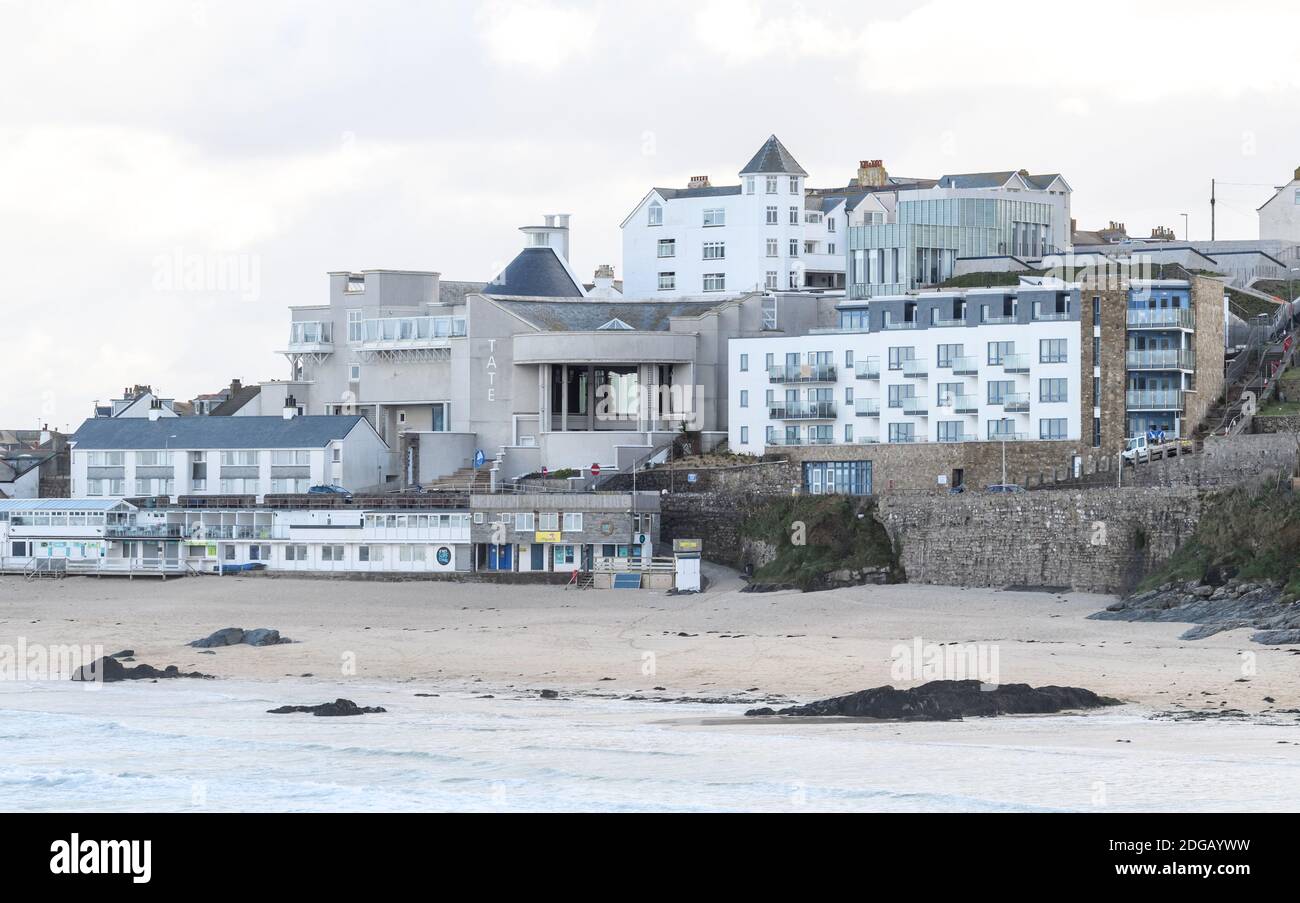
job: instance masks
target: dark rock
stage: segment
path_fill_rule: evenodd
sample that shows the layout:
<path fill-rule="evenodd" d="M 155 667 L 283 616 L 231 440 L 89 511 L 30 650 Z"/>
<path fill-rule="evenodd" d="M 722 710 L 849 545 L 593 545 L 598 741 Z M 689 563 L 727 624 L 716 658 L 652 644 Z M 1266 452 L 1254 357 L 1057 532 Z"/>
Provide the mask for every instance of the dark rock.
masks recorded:
<path fill-rule="evenodd" d="M 1264 645 L 1274 646 L 1300 643 L 1300 629 L 1285 629 L 1283 630 L 1263 631 L 1255 634 L 1251 637 L 1252 641 Z"/>
<path fill-rule="evenodd" d="M 771 716 L 776 714 L 775 710 L 769 707 L 764 707 L 747 710 L 744 714 L 748 717 L 763 716 Z"/>
<path fill-rule="evenodd" d="M 252 629 L 248 631 L 233 627 L 216 631 L 208 637 L 190 642 L 189 646 L 199 648 L 216 648 L 244 644 L 258 647 L 283 644 L 291 642 L 289 639 L 282 637 L 278 630 L 263 628 Z"/>
<path fill-rule="evenodd" d="M 342 717 L 387 712 L 383 707 L 360 707 L 353 701 L 346 699 L 338 699 L 334 702 L 312 706 L 283 706 L 267 711 L 272 714 L 305 713 L 323 717 Z"/>
<path fill-rule="evenodd" d="M 776 714 L 809 717 L 839 716 L 907 720 L 954 720 L 970 716 L 984 717 L 1007 714 L 1044 714 L 1076 709 L 1087 709 L 1121 704 L 1116 700 L 1099 696 L 1085 689 L 1053 686 L 1034 688 L 1024 684 L 1008 684 L 988 688 L 978 680 L 935 681 L 907 690 L 886 686 L 779 710 Z"/>
<path fill-rule="evenodd" d="M 557 691 L 549 689 L 540 690 L 540 698 L 545 699 L 559 699 L 559 694 Z"/>
<path fill-rule="evenodd" d="M 258 628 L 245 632 L 242 641 L 244 644 L 256 647 L 278 645 L 283 641 L 278 630 L 262 628 Z"/>
<path fill-rule="evenodd" d="M 133 658 L 136 651 L 128 649 L 113 654 L 109 657 L 116 659 L 120 659 Z"/>
<path fill-rule="evenodd" d="M 182 673 L 175 664 L 159 670 L 147 664 L 140 664 L 128 668 L 115 658 L 105 656 L 90 664 L 79 667 L 70 679 L 81 682 L 92 682 L 96 681 L 108 683 L 127 680 L 184 678 L 212 679 L 212 676 L 196 672 Z"/>

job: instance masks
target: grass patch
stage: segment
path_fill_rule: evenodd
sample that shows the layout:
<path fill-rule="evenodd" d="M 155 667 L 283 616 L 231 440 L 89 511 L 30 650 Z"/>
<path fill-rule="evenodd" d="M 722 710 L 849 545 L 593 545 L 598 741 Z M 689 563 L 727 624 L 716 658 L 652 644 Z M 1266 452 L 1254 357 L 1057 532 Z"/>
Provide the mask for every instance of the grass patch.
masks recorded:
<path fill-rule="evenodd" d="M 1213 567 L 1234 569 L 1240 578 L 1251 581 L 1274 580 L 1283 583 L 1290 598 L 1300 597 L 1300 497 L 1285 488 L 1279 490 L 1275 482 L 1259 488 L 1239 487 L 1208 496 L 1196 531 L 1164 566 L 1141 582 L 1138 590 L 1148 590 L 1167 582 L 1201 580 Z"/>
<path fill-rule="evenodd" d="M 897 557 L 887 532 L 876 518 L 876 503 L 871 499 L 829 495 L 773 499 L 748 511 L 740 525 L 740 536 L 766 542 L 776 546 L 776 558 L 755 573 L 754 583 L 792 584 L 805 591 L 824 585 L 829 574 L 842 569 L 857 570 L 888 568 L 895 579 L 898 575 Z"/>
<path fill-rule="evenodd" d="M 1230 299 L 1230 309 L 1233 313 L 1246 319 L 1261 314 L 1272 316 L 1276 315 L 1280 305 L 1248 294 L 1230 287 L 1224 287 Z"/>
<path fill-rule="evenodd" d="M 1294 415 L 1300 413 L 1300 369 L 1293 367 L 1281 376 L 1278 385 L 1279 398 L 1285 398 L 1285 401 L 1275 399 L 1260 406 L 1259 415 L 1264 416 Z"/>

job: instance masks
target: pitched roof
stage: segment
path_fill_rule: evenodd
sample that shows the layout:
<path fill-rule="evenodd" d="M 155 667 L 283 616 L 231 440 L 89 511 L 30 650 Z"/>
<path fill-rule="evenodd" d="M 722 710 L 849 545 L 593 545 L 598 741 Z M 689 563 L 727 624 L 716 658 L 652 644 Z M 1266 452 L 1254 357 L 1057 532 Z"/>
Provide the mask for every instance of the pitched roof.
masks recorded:
<path fill-rule="evenodd" d="M 1055 180 L 1064 178 L 1058 173 L 1048 173 L 1046 174 L 1031 174 L 1024 177 L 1030 185 L 1041 190 L 1047 190 Z"/>
<path fill-rule="evenodd" d="M 740 171 L 742 175 L 751 174 L 792 174 L 807 176 L 807 172 L 802 168 L 776 136 L 772 134 L 747 165 Z"/>
<path fill-rule="evenodd" d="M 666 200 L 690 198 L 728 196 L 741 194 L 741 185 L 733 186 L 713 186 L 701 188 L 688 188 L 684 189 L 664 188 L 657 187 L 652 189 Z"/>
<path fill-rule="evenodd" d="M 78 451 L 101 449 L 276 449 L 324 448 L 329 442 L 345 438 L 364 418 L 360 416 L 340 416 L 312 415 L 288 419 L 278 416 L 202 417 L 150 420 L 143 418 L 98 418 L 86 420 L 72 437 Z"/>
<path fill-rule="evenodd" d="M 555 252 L 550 247 L 532 247 L 523 249 L 494 280 L 482 289 L 482 294 L 528 297 L 579 298 L 583 296 L 582 289 L 576 284 Z"/>
<path fill-rule="evenodd" d="M 972 173 L 944 175 L 938 181 L 938 187 L 943 188 L 972 189 L 1003 187 L 1012 177 L 1017 175 L 1017 171 Z"/>
<path fill-rule="evenodd" d="M 660 301 L 650 300 L 630 302 L 581 301 L 548 302 L 523 299 L 500 299 L 496 303 L 543 331 L 596 331 L 616 318 L 633 329 L 641 331 L 667 331 L 669 317 L 698 315 L 719 306 L 722 301 Z"/>
<path fill-rule="evenodd" d="M 110 511 L 120 507 L 134 510 L 135 506 L 120 499 L 88 498 L 36 498 L 34 499 L 6 499 L 0 502 L 0 510 L 7 511 Z"/>
<path fill-rule="evenodd" d="M 212 408 L 209 412 L 209 416 L 232 416 L 259 395 L 261 390 L 260 386 L 252 386 L 244 386 L 236 393 Z"/>

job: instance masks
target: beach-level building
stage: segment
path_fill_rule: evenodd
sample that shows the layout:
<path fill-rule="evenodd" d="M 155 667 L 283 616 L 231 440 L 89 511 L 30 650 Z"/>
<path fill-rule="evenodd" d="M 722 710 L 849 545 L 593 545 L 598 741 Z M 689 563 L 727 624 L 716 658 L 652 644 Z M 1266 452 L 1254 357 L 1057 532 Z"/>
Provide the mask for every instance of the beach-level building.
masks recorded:
<path fill-rule="evenodd" d="M 648 568 L 657 555 L 660 521 L 660 498 L 655 492 L 535 492 L 473 495 L 469 500 L 473 518 L 471 531 L 475 549 L 475 570 L 485 571 L 530 572 L 604 571 Z"/>
<path fill-rule="evenodd" d="M 1224 318 L 1222 281 L 1203 276 L 1157 281 L 1102 276 L 1077 283 L 1026 277 L 1020 285 L 904 294 L 838 303 L 839 325 L 790 336 L 737 338 L 730 343 L 729 444 L 737 452 L 782 454 L 801 464 L 806 491 L 860 494 L 987 485 L 1039 473 L 1076 474 L 1102 456 L 1116 456 L 1127 438 L 1158 424 L 1170 437 L 1189 436 L 1222 390 Z"/>
<path fill-rule="evenodd" d="M 96 418 L 85 421 L 71 439 L 71 494 L 75 497 L 102 498 L 165 498 L 174 501 L 183 496 L 249 496 L 259 501 L 267 495 L 303 493 L 315 485 L 338 485 L 355 492 L 385 487 L 390 451 L 365 418 L 358 416 L 299 416 L 291 398 L 281 417 Z"/>
<path fill-rule="evenodd" d="M 564 260 L 568 226 L 527 226 L 525 246 L 491 283 L 447 283 L 436 273 L 377 271 L 331 274 L 328 303 L 291 308 L 288 381 L 262 384 L 262 402 L 292 395 L 309 415 L 360 415 L 393 449 L 384 474 L 386 485 L 426 485 L 473 469 L 477 459 L 499 484 L 547 469 L 616 472 L 666 446 L 684 428 L 700 433 L 700 446 L 707 450 L 726 436 L 727 409 L 726 343 L 731 337 L 805 330 L 833 311 L 833 302 L 822 296 L 763 292 L 734 297 L 632 301 L 586 295 Z"/>

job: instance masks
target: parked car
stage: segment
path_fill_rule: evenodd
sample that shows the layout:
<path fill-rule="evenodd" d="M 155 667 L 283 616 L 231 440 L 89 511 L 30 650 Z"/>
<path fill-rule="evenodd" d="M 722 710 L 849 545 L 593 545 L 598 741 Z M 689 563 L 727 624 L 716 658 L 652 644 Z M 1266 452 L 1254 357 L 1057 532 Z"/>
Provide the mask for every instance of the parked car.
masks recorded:
<path fill-rule="evenodd" d="M 990 493 L 1021 493 L 1025 491 L 1023 487 L 1015 484 L 991 484 L 985 490 Z"/>
<path fill-rule="evenodd" d="M 1193 443 L 1187 440 L 1152 441 L 1148 435 L 1141 435 L 1127 439 L 1125 449 L 1122 453 L 1122 458 L 1125 463 L 1132 464 L 1188 453 L 1194 450 Z"/>
<path fill-rule="evenodd" d="M 338 495 L 351 498 L 352 494 L 343 487 L 336 485 L 322 485 L 324 484 L 310 487 L 307 494 L 323 494 Z"/>

